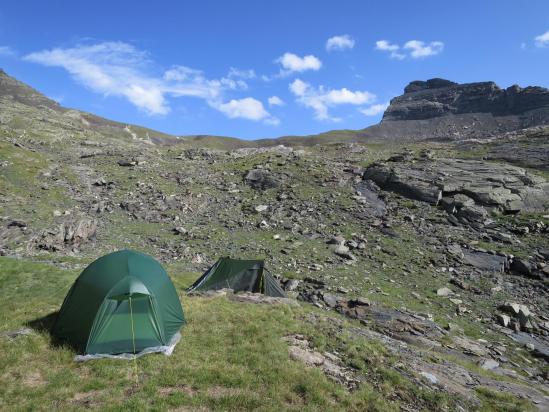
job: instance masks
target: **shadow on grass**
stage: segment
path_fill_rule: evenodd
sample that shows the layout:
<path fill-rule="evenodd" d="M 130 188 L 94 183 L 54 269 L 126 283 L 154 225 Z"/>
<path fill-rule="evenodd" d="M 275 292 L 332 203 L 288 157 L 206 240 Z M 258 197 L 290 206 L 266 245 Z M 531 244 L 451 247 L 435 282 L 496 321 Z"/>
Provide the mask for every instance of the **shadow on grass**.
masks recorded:
<path fill-rule="evenodd" d="M 60 338 L 56 336 L 53 332 L 53 328 L 58 315 L 60 311 L 55 311 L 45 316 L 31 320 L 26 322 L 26 326 L 30 328 L 39 333 L 45 333 L 49 335 L 51 345 L 56 348 L 67 347 L 71 349 L 76 352 L 79 352 L 80 348 L 68 341 Z"/>

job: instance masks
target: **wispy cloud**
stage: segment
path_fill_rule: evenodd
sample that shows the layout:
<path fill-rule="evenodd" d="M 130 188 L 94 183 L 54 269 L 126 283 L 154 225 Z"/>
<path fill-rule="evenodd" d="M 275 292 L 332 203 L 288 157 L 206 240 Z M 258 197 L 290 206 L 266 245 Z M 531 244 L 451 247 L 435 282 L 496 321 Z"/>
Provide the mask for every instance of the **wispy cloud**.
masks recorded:
<path fill-rule="evenodd" d="M 386 110 L 389 105 L 389 103 L 384 103 L 380 104 L 374 104 L 368 107 L 360 109 L 359 110 L 361 113 L 367 116 L 374 116 L 378 115 Z"/>
<path fill-rule="evenodd" d="M 334 36 L 328 39 L 326 43 L 326 51 L 341 51 L 347 49 L 353 49 L 355 45 L 355 41 L 349 34 Z"/>
<path fill-rule="evenodd" d="M 249 69 L 245 70 L 232 67 L 229 69 L 228 78 L 232 78 L 253 79 L 256 78 L 256 74 L 254 70 L 253 69 Z"/>
<path fill-rule="evenodd" d="M 295 95 L 298 102 L 304 106 L 312 109 L 315 113 L 315 118 L 319 120 L 323 120 L 340 121 L 341 119 L 330 115 L 328 110 L 332 107 L 346 104 L 357 105 L 366 104 L 372 102 L 376 99 L 375 95 L 366 91 L 352 91 L 346 88 L 338 89 L 327 89 L 323 86 L 315 87 L 299 79 L 295 79 L 289 86 L 291 93 Z"/>
<path fill-rule="evenodd" d="M 17 53 L 11 47 L 7 46 L 0 46 L 0 56 L 7 57 L 11 57 L 16 56 Z"/>
<path fill-rule="evenodd" d="M 540 48 L 549 46 L 549 30 L 544 33 L 535 37 L 535 45 Z"/>
<path fill-rule="evenodd" d="M 444 47 L 444 43 L 439 41 L 434 41 L 427 44 L 425 42 L 416 40 L 411 40 L 405 43 L 404 48 L 405 49 L 411 50 L 410 55 L 413 58 L 419 58 L 436 55 L 442 51 Z"/>
<path fill-rule="evenodd" d="M 425 41 L 413 40 L 407 41 L 402 47 L 395 43 L 392 43 L 387 40 L 380 40 L 376 42 L 376 50 L 378 50 L 389 53 L 390 57 L 398 60 L 402 60 L 409 56 L 410 58 L 417 59 L 436 55 L 443 51 L 444 47 L 444 43 L 440 41 L 433 41 L 429 43 L 423 42 Z"/>
<path fill-rule="evenodd" d="M 318 58 L 313 55 L 306 55 L 302 57 L 292 53 L 288 52 L 285 53 L 275 61 L 280 64 L 282 68 L 280 74 L 282 75 L 286 75 L 297 72 L 302 72 L 311 70 L 313 71 L 317 71 L 322 67 L 322 62 Z"/>
<path fill-rule="evenodd" d="M 394 44 L 386 40 L 380 40 L 376 42 L 376 49 L 382 51 L 389 52 L 391 58 L 398 59 L 400 60 L 405 58 L 405 55 L 400 52 L 399 53 L 400 47 L 400 46 L 396 44 Z"/>
<path fill-rule="evenodd" d="M 240 117 L 252 120 L 268 120 L 272 118 L 260 102 L 252 98 L 234 100 L 224 103 L 227 92 L 247 89 L 247 83 L 242 79 L 255 77 L 254 71 L 240 71 L 234 68 L 230 70 L 227 76 L 219 79 L 208 79 L 202 71 L 181 65 L 175 65 L 159 76 L 149 74 L 153 65 L 148 53 L 137 49 L 132 45 L 121 42 L 105 42 L 91 45 L 80 45 L 70 48 L 58 48 L 40 51 L 24 56 L 24 60 L 52 67 L 61 67 L 68 71 L 75 80 L 94 92 L 109 96 L 115 96 L 124 98 L 141 110 L 151 115 L 165 115 L 171 111 L 167 97 L 195 97 L 203 100 L 211 107 L 232 118 Z M 251 106 L 255 107 L 255 111 L 241 108 Z M 259 103 L 264 110 L 257 110 Z"/>

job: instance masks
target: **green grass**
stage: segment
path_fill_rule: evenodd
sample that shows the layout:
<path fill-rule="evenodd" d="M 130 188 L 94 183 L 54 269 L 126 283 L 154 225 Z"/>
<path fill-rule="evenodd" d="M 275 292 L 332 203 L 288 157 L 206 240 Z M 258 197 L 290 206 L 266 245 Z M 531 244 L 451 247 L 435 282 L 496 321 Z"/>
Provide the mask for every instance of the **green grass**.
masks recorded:
<path fill-rule="evenodd" d="M 390 411 L 399 409 L 399 399 L 418 402 L 431 411 L 440 409 L 448 400 L 423 391 L 391 373 L 386 367 L 390 358 L 380 344 L 343 333 L 325 316 L 318 326 L 309 321 L 321 312 L 309 307 L 255 305 L 232 302 L 225 298 L 190 298 L 181 294 L 188 323 L 183 330 L 183 338 L 172 356 L 148 355 L 137 360 L 137 384 L 133 362 L 105 360 L 82 363 L 73 362 L 74 353 L 68 348 L 53 346 L 48 333 L 44 330 L 12 340 L 0 337 L 0 410 L 76 410 L 87 407 L 109 410 L 165 410 L 181 408 L 185 410 L 299 410 L 310 411 L 323 410 Z M 0 310 L 0 331 L 10 331 L 26 326 L 58 309 L 70 285 L 78 274 L 78 270 L 60 270 L 54 266 L 0 257 L 0 292 L 3 304 Z M 318 350 L 337 350 L 362 374 L 373 377 L 379 384 L 375 386 L 365 382 L 353 393 L 326 377 L 321 370 L 308 368 L 289 358 L 287 345 L 281 338 L 294 332 L 308 336 Z M 193 280 L 196 274 L 172 274 L 176 286 L 180 291 Z M 345 326 L 347 322 L 339 318 L 338 323 Z"/>
<path fill-rule="evenodd" d="M 513 412 L 534 411 L 535 409 L 528 401 L 517 398 L 511 394 L 498 392 L 485 388 L 481 387 L 476 389 L 477 394 L 481 400 L 482 403 L 481 410 L 488 412 Z"/>

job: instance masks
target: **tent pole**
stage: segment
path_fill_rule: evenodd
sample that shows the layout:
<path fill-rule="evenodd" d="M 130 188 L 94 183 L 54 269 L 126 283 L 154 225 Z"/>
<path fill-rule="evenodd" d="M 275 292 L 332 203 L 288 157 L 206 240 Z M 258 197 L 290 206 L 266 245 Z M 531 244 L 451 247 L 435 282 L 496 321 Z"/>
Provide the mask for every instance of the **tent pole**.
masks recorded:
<path fill-rule="evenodd" d="M 139 384 L 138 376 L 138 372 L 136 358 L 135 340 L 134 325 L 133 316 L 132 301 L 131 294 L 129 297 L 130 314 L 131 322 L 132 339 L 133 349 L 134 358 L 133 356 L 135 374 L 136 384 Z"/>

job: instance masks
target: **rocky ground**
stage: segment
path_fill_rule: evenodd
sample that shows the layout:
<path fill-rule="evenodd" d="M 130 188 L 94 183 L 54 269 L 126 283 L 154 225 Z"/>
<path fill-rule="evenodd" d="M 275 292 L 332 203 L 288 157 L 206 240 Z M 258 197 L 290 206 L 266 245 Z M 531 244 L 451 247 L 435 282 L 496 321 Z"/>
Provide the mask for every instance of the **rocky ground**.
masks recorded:
<path fill-rule="evenodd" d="M 198 147 L 185 143 L 162 144 L 162 138 L 151 139 L 143 129 L 95 127 L 80 113 L 4 99 L 0 120 L 0 254 L 79 269 L 98 256 L 116 249 L 135 248 L 156 256 L 176 273 L 199 273 L 221 256 L 266 258 L 268 267 L 280 280 L 291 298 L 354 320 L 353 334 L 382 343 L 398 360 L 391 368 L 415 383 L 478 403 L 480 386 L 527 400 L 540 411 L 549 409 L 549 202 L 548 163 L 549 129 L 540 127 L 485 140 L 383 145 L 354 143 L 227 149 L 220 143 Z M 331 374 L 352 391 L 361 379 L 355 367 L 334 355 L 318 354 L 304 335 L 289 335 L 290 356 Z M 331 317 L 332 326 L 337 329 L 337 317 Z"/>

